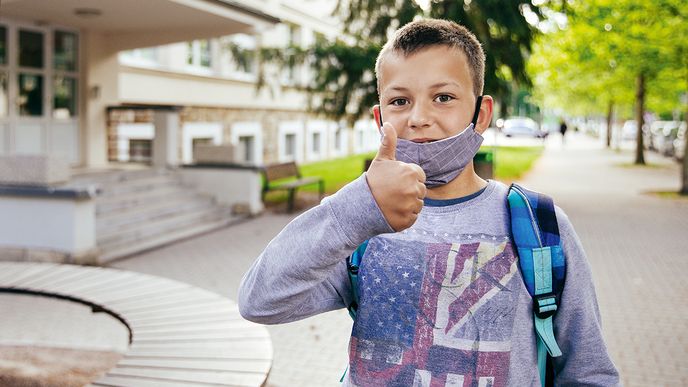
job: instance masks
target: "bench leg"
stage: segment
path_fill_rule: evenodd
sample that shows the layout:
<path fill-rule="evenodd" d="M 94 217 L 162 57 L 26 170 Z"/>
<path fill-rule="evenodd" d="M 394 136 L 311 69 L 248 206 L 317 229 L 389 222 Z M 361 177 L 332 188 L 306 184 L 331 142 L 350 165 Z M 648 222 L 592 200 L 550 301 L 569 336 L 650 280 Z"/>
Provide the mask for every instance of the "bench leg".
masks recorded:
<path fill-rule="evenodd" d="M 324 181 L 320 181 L 319 184 L 319 200 L 322 200 L 324 195 Z"/>
<path fill-rule="evenodd" d="M 295 191 L 297 190 L 294 188 L 288 190 L 288 205 L 287 212 L 290 213 L 293 211 L 294 207 Z"/>

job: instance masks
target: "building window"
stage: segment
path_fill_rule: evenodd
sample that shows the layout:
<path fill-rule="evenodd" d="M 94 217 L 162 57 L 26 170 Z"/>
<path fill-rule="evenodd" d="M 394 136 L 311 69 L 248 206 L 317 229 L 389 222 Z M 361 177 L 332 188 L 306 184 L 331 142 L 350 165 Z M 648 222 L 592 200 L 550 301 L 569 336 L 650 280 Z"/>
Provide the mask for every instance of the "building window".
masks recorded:
<path fill-rule="evenodd" d="M 8 91 L 8 86 L 7 81 L 8 83 L 7 74 L 4 72 L 0 72 L 0 117 L 7 117 L 8 115 L 9 104 Z"/>
<path fill-rule="evenodd" d="M 6 65 L 7 63 L 7 31 L 6 27 L 2 26 L 0 26 L 0 65 Z"/>
<path fill-rule="evenodd" d="M 147 48 L 134 49 L 120 53 L 119 58 L 121 62 L 126 65 L 136 66 L 153 67 L 160 65 L 159 60 L 159 47 L 151 47 Z"/>
<path fill-rule="evenodd" d="M 24 67 L 42 69 L 44 66 L 44 46 L 43 33 L 39 32 L 20 30 L 19 33 L 19 66 Z"/>
<path fill-rule="evenodd" d="M 134 162 L 150 162 L 152 155 L 152 140 L 146 139 L 129 139 L 129 161 Z"/>
<path fill-rule="evenodd" d="M 292 133 L 285 135 L 285 157 L 292 159 L 294 159 L 296 155 L 296 134 Z"/>
<path fill-rule="evenodd" d="M 320 154 L 321 144 L 320 145 L 321 137 L 321 133 L 317 132 L 312 134 L 312 152 L 315 154 Z"/>
<path fill-rule="evenodd" d="M 56 76 L 54 84 L 54 95 L 53 118 L 60 119 L 65 119 L 74 118 L 77 114 L 77 100 L 76 96 L 77 90 L 77 80 L 71 77 Z"/>
<path fill-rule="evenodd" d="M 232 57 L 231 64 L 231 71 L 246 74 L 253 74 L 257 73 L 256 53 L 257 45 L 255 36 L 244 34 L 235 34 L 225 38 L 223 46 L 224 49 L 229 51 Z"/>
<path fill-rule="evenodd" d="M 61 31 L 54 31 L 54 69 L 58 70 L 74 72 L 77 71 L 78 56 L 77 51 L 78 46 L 77 35 L 73 33 Z"/>
<path fill-rule="evenodd" d="M 19 87 L 19 112 L 21 116 L 43 116 L 43 76 L 39 75 L 20 73 L 18 77 Z"/>
<path fill-rule="evenodd" d="M 239 149 L 242 161 L 249 163 L 255 163 L 255 158 L 254 151 L 255 137 L 253 136 L 240 136 L 238 140 L 239 144 Z"/>
<path fill-rule="evenodd" d="M 188 43 L 187 60 L 187 64 L 196 67 L 201 67 L 210 68 L 212 64 L 212 55 L 210 41 L 208 40 L 197 40 Z"/>
<path fill-rule="evenodd" d="M 334 146 L 335 150 L 339 152 L 340 151 L 342 150 L 342 129 L 339 127 L 337 127 L 334 137 Z"/>

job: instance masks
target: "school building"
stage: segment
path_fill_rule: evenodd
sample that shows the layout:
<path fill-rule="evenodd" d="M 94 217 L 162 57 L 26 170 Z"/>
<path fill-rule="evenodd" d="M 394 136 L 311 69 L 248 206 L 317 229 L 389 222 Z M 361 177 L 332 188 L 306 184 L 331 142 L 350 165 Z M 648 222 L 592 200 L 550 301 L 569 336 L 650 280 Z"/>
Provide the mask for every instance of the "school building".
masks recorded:
<path fill-rule="evenodd" d="M 191 187 L 212 198 L 213 204 L 231 208 L 231 212 L 261 212 L 260 177 L 255 166 L 293 160 L 301 163 L 376 149 L 376 133 L 371 121 L 363 120 L 351 128 L 307 111 L 307 96 L 296 87 L 306 82 L 311 72 L 305 65 L 287 69 L 265 66 L 265 86 L 257 89 L 259 63 L 253 58 L 232 58 L 232 46 L 247 51 L 264 47 L 308 46 L 319 36 L 332 39 L 340 34 L 339 24 L 328 17 L 327 1 L 316 0 L 102 0 L 94 3 L 74 0 L 3 0 L 0 11 L 0 207 L 8 216 L 0 225 L 0 255 L 21 259 L 103 262 L 103 256 L 113 259 L 212 228 L 194 223 L 187 227 L 168 218 L 183 204 L 208 212 L 204 215 L 187 213 L 187 218 L 211 219 L 209 213 L 229 214 L 194 201 L 199 198 L 181 199 Z M 218 171 L 187 167 L 199 158 L 194 152 L 210 144 L 218 147 L 212 156 L 236 167 Z M 136 191 L 163 190 L 178 183 L 181 189 L 165 193 L 165 200 L 179 199 L 165 210 L 159 200 L 135 198 Z M 134 229 L 157 221 L 166 227 L 145 231 Z M 192 231 L 164 239 L 160 235 L 187 228 Z M 152 205 L 149 217 L 140 216 L 144 209 Z M 126 197 L 130 203 L 116 202 L 116 196 Z M 139 213 L 139 218 L 125 217 L 126 212 Z M 214 227 L 227 222 L 223 221 L 213 220 Z"/>

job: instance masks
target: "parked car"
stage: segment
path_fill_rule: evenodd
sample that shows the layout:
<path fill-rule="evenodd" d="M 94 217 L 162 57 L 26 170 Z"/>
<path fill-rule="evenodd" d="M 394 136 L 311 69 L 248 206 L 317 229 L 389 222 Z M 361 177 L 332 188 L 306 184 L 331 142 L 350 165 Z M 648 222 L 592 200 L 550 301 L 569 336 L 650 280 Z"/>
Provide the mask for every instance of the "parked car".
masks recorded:
<path fill-rule="evenodd" d="M 685 154 L 685 145 L 686 147 L 685 139 L 687 128 L 686 122 L 682 122 L 679 126 L 676 139 L 673 142 L 674 156 L 678 161 L 682 161 Z"/>
<path fill-rule="evenodd" d="M 673 157 L 675 152 L 674 145 L 674 141 L 676 140 L 682 123 L 678 121 L 670 121 L 663 126 L 662 134 L 658 138 L 658 144 L 657 151 L 661 154 L 668 157 Z"/>
<path fill-rule="evenodd" d="M 625 140 L 636 140 L 637 136 L 637 122 L 634 120 L 628 120 L 626 121 L 625 121 L 622 127 L 622 139 Z"/>
<path fill-rule="evenodd" d="M 655 151 L 659 151 L 658 145 L 660 140 L 659 137 L 663 135 L 663 127 L 670 121 L 655 121 L 650 124 L 650 129 L 646 132 L 647 134 L 645 138 L 645 145 L 647 149 Z"/>
<path fill-rule="evenodd" d="M 539 138 L 543 138 L 547 136 L 547 132 L 542 130 L 537 122 L 530 118 L 526 117 L 512 117 L 505 120 L 501 131 L 508 137 L 515 136 L 529 136 Z"/>

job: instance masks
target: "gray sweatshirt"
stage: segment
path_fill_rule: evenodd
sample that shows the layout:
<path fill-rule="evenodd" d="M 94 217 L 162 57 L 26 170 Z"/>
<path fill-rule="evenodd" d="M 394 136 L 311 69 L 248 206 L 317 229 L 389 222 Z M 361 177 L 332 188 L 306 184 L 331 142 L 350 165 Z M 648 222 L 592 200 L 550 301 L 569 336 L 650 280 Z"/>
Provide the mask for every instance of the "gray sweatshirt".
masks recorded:
<path fill-rule="evenodd" d="M 492 180 L 482 194 L 462 203 L 441 207 L 425 206 L 412 228 L 395 233 L 382 216 L 363 175 L 320 204 L 295 219 L 272 240 L 243 278 L 239 293 L 240 312 L 246 319 L 265 324 L 286 323 L 343 307 L 351 303 L 352 293 L 345 260 L 358 246 L 367 241 L 359 274 L 360 302 L 349 345 L 349 370 L 344 386 L 540 386 L 531 300 L 517 266 L 518 260 L 510 240 L 510 224 L 506 198 L 508 187 Z M 557 215 L 562 242 L 567 261 L 567 276 L 559 310 L 555 318 L 555 336 L 564 356 L 554 359 L 555 386 L 619 386 L 619 378 L 603 341 L 598 307 L 590 269 L 580 242 L 565 214 L 557 207 Z"/>

